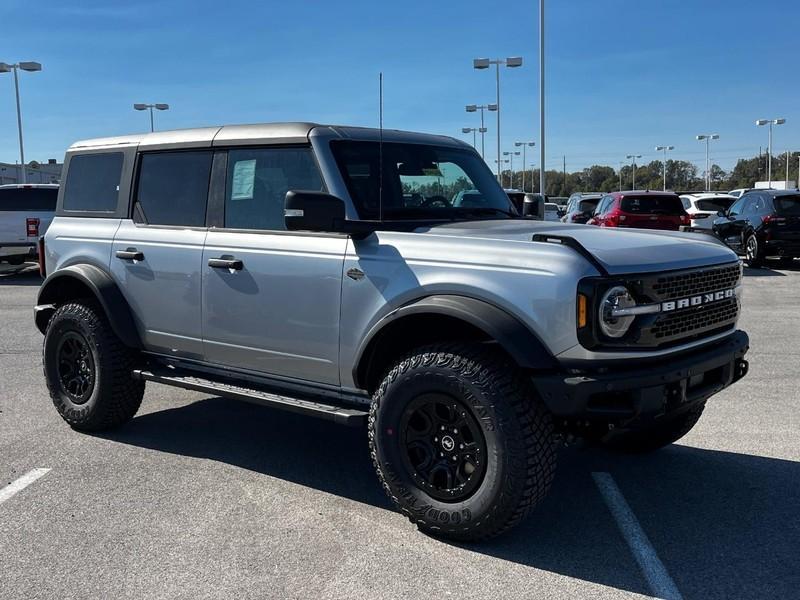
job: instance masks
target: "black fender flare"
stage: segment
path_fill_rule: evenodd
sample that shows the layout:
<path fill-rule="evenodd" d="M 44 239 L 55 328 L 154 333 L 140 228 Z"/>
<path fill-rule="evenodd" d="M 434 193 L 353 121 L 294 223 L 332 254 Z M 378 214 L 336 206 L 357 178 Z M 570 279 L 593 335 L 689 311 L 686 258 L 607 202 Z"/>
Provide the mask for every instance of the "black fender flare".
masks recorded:
<path fill-rule="evenodd" d="M 111 275 L 95 265 L 81 263 L 72 265 L 59 269 L 47 277 L 40 288 L 34 313 L 36 325 L 40 332 L 44 333 L 57 304 L 74 297 L 65 298 L 64 291 L 68 285 L 76 280 L 89 289 L 104 311 L 114 332 L 126 346 L 139 349 L 143 346 L 129 305 Z"/>
<path fill-rule="evenodd" d="M 435 295 L 419 299 L 394 310 L 378 321 L 368 332 L 357 351 L 352 373 L 356 386 L 363 387 L 368 364 L 363 361 L 369 361 L 372 354 L 374 344 L 386 326 L 402 318 L 416 314 L 437 314 L 457 318 L 477 328 L 499 344 L 520 367 L 528 369 L 557 369 L 558 362 L 535 333 L 517 318 L 506 311 L 488 302 L 470 297 L 455 295 Z"/>

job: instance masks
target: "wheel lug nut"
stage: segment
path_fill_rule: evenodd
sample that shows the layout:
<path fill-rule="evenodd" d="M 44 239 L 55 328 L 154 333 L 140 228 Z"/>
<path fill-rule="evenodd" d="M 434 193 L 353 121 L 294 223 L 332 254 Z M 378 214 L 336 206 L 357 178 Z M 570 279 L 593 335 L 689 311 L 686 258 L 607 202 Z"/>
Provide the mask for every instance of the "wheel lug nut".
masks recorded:
<path fill-rule="evenodd" d="M 441 451 L 440 453 L 440 457 L 443 457 L 444 455 Z"/>
<path fill-rule="evenodd" d="M 456 434 L 458 433 L 458 430 L 457 429 L 453 429 L 453 433 Z"/>
<path fill-rule="evenodd" d="M 462 450 L 464 449 L 464 445 L 463 444 L 459 444 L 459 449 L 463 449 Z"/>

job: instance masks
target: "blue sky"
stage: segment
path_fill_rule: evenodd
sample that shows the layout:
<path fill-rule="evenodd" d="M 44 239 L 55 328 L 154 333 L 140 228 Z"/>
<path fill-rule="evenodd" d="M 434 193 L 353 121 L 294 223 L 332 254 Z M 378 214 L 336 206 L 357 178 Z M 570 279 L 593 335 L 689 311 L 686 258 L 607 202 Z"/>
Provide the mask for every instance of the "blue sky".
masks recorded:
<path fill-rule="evenodd" d="M 27 159 L 62 158 L 65 148 L 76 139 L 144 131 L 150 126 L 146 113 L 132 111 L 133 102 L 167 102 L 172 110 L 156 114 L 157 128 L 167 129 L 230 123 L 301 120 L 377 126 L 377 76 L 382 69 L 385 79 L 385 126 L 447 134 L 471 140 L 460 128 L 478 125 L 478 116 L 464 113 L 464 104 L 494 102 L 494 72 L 472 70 L 473 57 L 524 56 L 523 68 L 502 70 L 503 151 L 518 139 L 538 140 L 538 4 L 536 0 L 500 2 L 370 1 L 213 1 L 145 0 L 85 2 L 3 0 L 0 24 L 0 61 L 36 60 L 44 64 L 43 72 L 20 74 Z M 704 164 L 704 146 L 693 138 L 698 133 L 719 133 L 722 139 L 712 144 L 712 159 L 726 168 L 766 146 L 767 131 L 754 125 L 755 118 L 786 117 L 788 123 L 775 129 L 775 152 L 800 149 L 800 65 L 797 28 L 800 21 L 800 2 L 793 0 L 549 0 L 547 18 L 547 167 L 560 168 L 563 154 L 571 171 L 596 163 L 617 166 L 626 154 L 643 154 L 645 160 L 658 158 L 654 145 L 676 145 L 673 157 Z M 12 76 L 0 73 L 0 161 L 14 162 L 18 157 Z M 494 161 L 494 121 L 488 121 L 487 162 Z"/>

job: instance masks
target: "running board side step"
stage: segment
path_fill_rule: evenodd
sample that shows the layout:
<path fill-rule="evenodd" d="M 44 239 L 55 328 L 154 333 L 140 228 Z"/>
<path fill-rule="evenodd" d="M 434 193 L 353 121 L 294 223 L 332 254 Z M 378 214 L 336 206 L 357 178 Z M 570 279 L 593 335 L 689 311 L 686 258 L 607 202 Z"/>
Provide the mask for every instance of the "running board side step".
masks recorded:
<path fill-rule="evenodd" d="M 322 403 L 317 401 L 286 396 L 256 388 L 246 387 L 223 381 L 199 377 L 194 373 L 180 369 L 164 368 L 137 369 L 132 372 L 134 378 L 215 395 L 259 404 L 291 412 L 319 418 L 350 426 L 360 426 L 366 423 L 368 411 Z"/>

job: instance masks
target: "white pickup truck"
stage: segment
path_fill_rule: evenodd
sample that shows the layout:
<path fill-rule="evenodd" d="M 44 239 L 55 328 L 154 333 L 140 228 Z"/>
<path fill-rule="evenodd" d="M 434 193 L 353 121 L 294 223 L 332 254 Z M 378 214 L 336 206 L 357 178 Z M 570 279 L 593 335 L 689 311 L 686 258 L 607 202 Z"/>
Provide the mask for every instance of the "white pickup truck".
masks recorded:
<path fill-rule="evenodd" d="M 54 215 L 58 192 L 58 184 L 13 184 L 0 186 L 0 261 L 18 265 L 28 260 L 34 260 L 38 255 L 38 238 L 44 235 Z"/>

